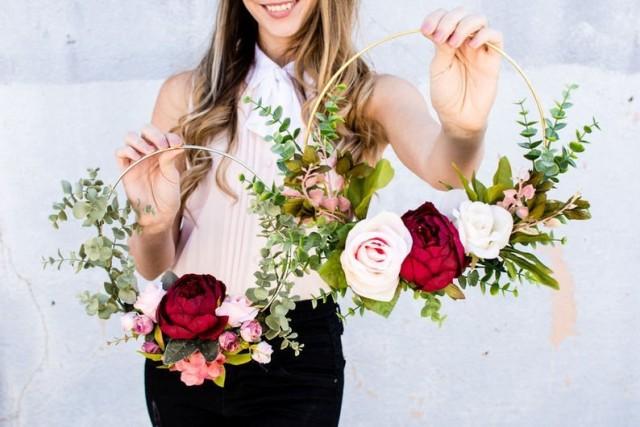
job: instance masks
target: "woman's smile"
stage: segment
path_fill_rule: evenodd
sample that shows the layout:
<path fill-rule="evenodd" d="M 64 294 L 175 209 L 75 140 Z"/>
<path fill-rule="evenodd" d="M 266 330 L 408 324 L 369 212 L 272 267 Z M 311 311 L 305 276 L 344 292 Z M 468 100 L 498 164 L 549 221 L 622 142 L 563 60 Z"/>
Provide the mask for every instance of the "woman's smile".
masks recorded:
<path fill-rule="evenodd" d="M 280 19 L 287 18 L 298 3 L 298 0 L 292 0 L 292 1 L 272 3 L 265 3 L 261 4 L 261 5 L 273 19 Z"/>

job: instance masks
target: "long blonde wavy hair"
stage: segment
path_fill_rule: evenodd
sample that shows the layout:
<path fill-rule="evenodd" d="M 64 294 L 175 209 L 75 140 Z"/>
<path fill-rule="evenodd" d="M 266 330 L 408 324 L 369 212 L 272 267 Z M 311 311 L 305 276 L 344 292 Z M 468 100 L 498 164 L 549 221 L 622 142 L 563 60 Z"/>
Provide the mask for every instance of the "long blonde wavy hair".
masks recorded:
<path fill-rule="evenodd" d="M 178 122 L 177 131 L 187 144 L 205 146 L 214 138 L 225 131 L 228 142 L 228 152 L 233 153 L 237 146 L 237 128 L 238 106 L 245 79 L 253 64 L 255 48 L 258 36 L 258 25 L 241 0 L 219 0 L 215 30 L 207 53 L 194 71 L 193 109 Z M 303 107 L 303 117 L 308 117 L 317 90 L 321 89 L 342 64 L 356 52 L 351 41 L 358 8 L 359 0 L 319 0 L 293 39 L 288 55 L 295 63 L 295 84 L 305 100 Z M 379 156 L 380 139 L 383 135 L 379 125 L 365 118 L 365 105 L 373 90 L 374 75 L 365 62 L 359 59 L 351 64 L 342 75 L 339 81 L 346 85 L 345 104 L 341 110 L 346 122 L 339 131 L 342 138 L 339 147 L 351 150 L 356 159 L 372 162 Z M 181 198 L 183 207 L 187 199 L 211 168 L 212 160 L 206 152 L 189 150 L 186 154 L 187 168 L 181 179 Z M 232 197 L 236 197 L 228 183 L 225 175 L 230 162 L 223 158 L 216 170 L 216 182 L 223 191 Z M 303 77 L 305 71 L 315 82 L 317 87 L 308 87 Z"/>

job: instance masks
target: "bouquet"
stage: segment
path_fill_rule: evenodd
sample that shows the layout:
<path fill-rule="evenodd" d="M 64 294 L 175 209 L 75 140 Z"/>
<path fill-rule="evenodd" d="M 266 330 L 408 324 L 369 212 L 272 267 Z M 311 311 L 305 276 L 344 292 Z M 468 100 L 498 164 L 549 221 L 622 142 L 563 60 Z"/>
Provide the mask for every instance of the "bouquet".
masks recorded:
<path fill-rule="evenodd" d="M 185 274 L 179 278 L 171 272 L 165 273 L 159 283 L 149 283 L 141 293 L 138 289 L 135 266 L 124 240 L 135 232 L 143 232 L 142 227 L 129 219 L 134 208 L 128 200 L 121 209 L 116 193 L 98 178 L 98 169 L 89 169 L 89 177 L 78 180 L 74 187 L 67 181 L 62 181 L 63 201 L 54 204 L 54 213 L 49 217 L 56 229 L 71 216 L 96 232 L 94 236 L 82 243 L 78 250 L 65 255 L 59 250 L 57 256 L 44 258 L 43 264 L 60 268 L 67 262 L 78 272 L 93 268 L 105 270 L 108 280 L 103 283 L 104 292 L 92 293 L 85 291 L 79 295 L 87 313 L 107 320 L 115 313 L 122 313 L 120 319 L 124 336 L 109 343 L 127 342 L 131 339 L 141 339 L 140 355 L 159 363 L 160 367 L 180 372 L 181 380 L 188 385 L 198 385 L 209 379 L 219 386 L 224 386 L 226 364 L 239 365 L 253 361 L 264 364 L 270 362 L 272 351 L 271 345 L 262 339 L 263 329 L 258 310 L 245 296 L 228 296 L 225 284 L 210 275 Z"/>
<path fill-rule="evenodd" d="M 575 131 L 575 139 L 560 148 L 559 133 L 566 125 L 566 110 L 571 107 L 570 96 L 576 85 L 569 85 L 551 111 L 552 120 L 545 121 L 545 138 L 537 137 L 539 122 L 530 120 L 523 101 L 518 102 L 524 158 L 531 166 L 519 174 L 514 174 L 508 157 L 501 157 L 491 185 L 483 184 L 474 174 L 469 180 L 456 168 L 465 198 L 449 218 L 429 202 L 401 215 L 386 211 L 367 219 L 368 206 L 373 195 L 392 180 L 393 170 L 389 162 L 383 158 L 373 166 L 354 162 L 350 152 L 336 148 L 339 136 L 341 92 L 345 88 L 340 85 L 324 106 L 324 112 L 317 114 L 318 124 L 309 143 L 303 146 L 295 141 L 299 131 L 288 132 L 289 119 L 281 119 L 281 109 L 265 106 L 261 100 L 246 99 L 277 129 L 268 139 L 274 142 L 274 151 L 280 155 L 278 165 L 284 176 L 284 186 L 268 191 L 254 180 L 246 187 L 275 213 L 272 217 L 262 204 L 254 206 L 254 211 L 262 214 L 265 224 L 285 213 L 295 220 L 292 226 L 304 228 L 288 244 L 292 252 L 283 256 L 282 264 L 296 267 L 299 276 L 310 269 L 316 269 L 331 289 L 330 295 L 336 299 L 350 291 L 354 305 L 347 310 L 347 316 L 371 310 L 386 317 L 390 314 L 402 291 L 412 291 L 415 297 L 425 300 L 421 315 L 441 323 L 445 316 L 440 314 L 441 298 L 463 299 L 465 288 L 478 286 L 482 292 L 519 295 L 516 283 L 530 282 L 555 288 L 559 286 L 550 269 L 531 251 L 538 246 L 567 242 L 565 238 L 557 239 L 553 231 L 566 221 L 590 219 L 589 204 L 578 192 L 566 200 L 554 200 L 550 194 L 559 184 L 561 175 L 576 165 L 575 160 L 589 142 L 587 136 L 600 127 L 596 120 Z M 271 237 L 264 250 L 266 275 L 278 267 L 271 260 L 271 246 L 279 239 Z M 248 293 L 258 304 L 260 299 Z M 451 191 L 454 187 L 443 183 Z"/>

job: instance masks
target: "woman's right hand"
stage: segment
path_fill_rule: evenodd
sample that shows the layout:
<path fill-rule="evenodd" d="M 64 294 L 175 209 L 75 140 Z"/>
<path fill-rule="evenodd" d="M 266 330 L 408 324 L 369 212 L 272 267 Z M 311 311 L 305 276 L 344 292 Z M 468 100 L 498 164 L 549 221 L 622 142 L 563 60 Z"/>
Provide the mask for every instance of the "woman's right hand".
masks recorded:
<path fill-rule="evenodd" d="M 180 171 L 177 160 L 183 150 L 174 150 L 151 157 L 142 162 L 127 173 L 123 179 L 126 195 L 138 214 L 138 222 L 145 230 L 162 231 L 170 228 L 180 209 Z M 129 165 L 146 155 L 161 149 L 182 145 L 183 141 L 178 135 L 170 133 L 165 134 L 152 125 L 147 125 L 142 130 L 140 134 L 130 133 L 125 137 L 125 145 L 116 151 L 116 157 L 121 171 L 125 170 Z"/>

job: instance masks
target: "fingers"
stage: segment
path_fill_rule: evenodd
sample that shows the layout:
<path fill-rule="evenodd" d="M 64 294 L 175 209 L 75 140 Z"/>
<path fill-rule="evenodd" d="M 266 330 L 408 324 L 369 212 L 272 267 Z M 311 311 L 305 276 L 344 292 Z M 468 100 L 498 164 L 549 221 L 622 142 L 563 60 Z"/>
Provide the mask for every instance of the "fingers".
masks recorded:
<path fill-rule="evenodd" d="M 463 18 L 458 24 L 454 32 L 447 41 L 449 45 L 454 48 L 459 48 L 471 35 L 487 26 L 487 18 L 482 15 L 470 15 Z"/>
<path fill-rule="evenodd" d="M 123 170 L 128 167 L 131 163 L 136 161 L 142 158 L 142 154 L 141 154 L 132 147 L 128 145 L 120 148 L 115 152 L 117 162 L 121 170 Z"/>
<path fill-rule="evenodd" d="M 446 15 L 447 11 L 443 9 L 437 9 L 426 17 L 421 27 L 422 32 L 427 38 L 432 38 L 433 34 L 436 30 L 442 18 Z"/>
<path fill-rule="evenodd" d="M 183 142 L 180 136 L 176 134 L 172 133 L 167 133 L 165 136 L 169 147 L 180 146 L 181 146 Z"/>
<path fill-rule="evenodd" d="M 469 42 L 469 46 L 475 49 L 479 48 L 483 46 L 488 42 L 493 44 L 502 49 L 504 46 L 503 34 L 501 32 L 494 29 L 485 27 L 478 31 Z"/>
<path fill-rule="evenodd" d="M 141 138 L 153 146 L 157 149 L 162 149 L 167 148 L 169 146 L 166 135 L 154 126 L 150 125 L 146 125 L 141 131 Z"/>
<path fill-rule="evenodd" d="M 426 17 L 421 28 L 423 35 L 430 39 L 439 46 L 447 46 L 455 49 L 459 48 L 469 39 L 468 45 L 475 49 L 482 47 L 485 43 L 489 42 L 502 46 L 503 39 L 502 35 L 499 31 L 489 28 L 486 16 L 478 14 L 469 14 L 464 8 L 460 7 L 449 11 L 439 9 L 433 12 Z"/>
<path fill-rule="evenodd" d="M 176 160 L 182 153 L 183 155 L 183 150 L 172 150 L 168 152 L 161 154 L 159 159 L 159 163 L 161 171 L 165 174 L 166 179 L 168 174 L 172 175 L 175 178 L 168 178 L 172 181 L 176 179 L 174 174 L 180 169 L 177 164 Z M 178 147 L 183 145 L 182 139 L 177 134 L 171 133 L 166 134 L 166 139 L 169 147 Z"/>
<path fill-rule="evenodd" d="M 138 152 L 144 155 L 151 153 L 157 150 L 156 146 L 151 144 L 140 136 L 133 132 L 129 132 L 125 138 L 125 145 L 130 146 Z"/>
<path fill-rule="evenodd" d="M 432 36 L 432 40 L 436 43 L 441 45 L 448 41 L 456 29 L 459 23 L 467 14 L 464 8 L 460 7 L 445 14 L 438 24 Z"/>

